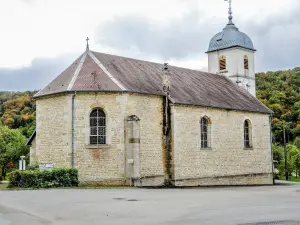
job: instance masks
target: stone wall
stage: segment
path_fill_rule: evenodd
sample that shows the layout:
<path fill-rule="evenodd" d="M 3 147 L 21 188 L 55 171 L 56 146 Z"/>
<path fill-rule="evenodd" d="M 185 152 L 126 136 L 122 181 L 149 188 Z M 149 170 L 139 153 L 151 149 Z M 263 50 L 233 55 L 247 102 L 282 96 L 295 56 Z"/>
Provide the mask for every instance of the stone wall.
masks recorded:
<path fill-rule="evenodd" d="M 30 165 L 35 165 L 37 164 L 36 149 L 36 139 L 35 137 L 32 141 L 30 148 Z"/>
<path fill-rule="evenodd" d="M 171 108 L 172 136 L 172 145 L 174 184 L 178 186 L 219 185 L 264 184 L 272 184 L 271 167 L 271 157 L 268 115 L 264 114 L 244 112 L 198 107 L 176 105 Z M 164 171 L 163 126 L 162 97 L 149 95 L 122 93 L 78 93 L 75 97 L 75 106 L 74 133 L 75 137 L 74 166 L 79 170 L 80 180 L 86 182 L 121 183 L 129 183 L 126 179 L 126 169 L 128 169 L 128 162 L 126 158 L 125 131 L 125 119 L 133 115 L 138 116 L 140 133 L 139 154 L 134 160 L 139 160 L 140 175 L 139 184 L 145 186 L 163 185 L 165 176 Z M 72 134 L 71 119 L 71 109 L 72 94 L 65 94 L 37 99 L 37 123 L 36 152 L 32 149 L 31 158 L 38 163 L 54 163 L 56 167 L 71 167 L 71 138 Z M 89 114 L 95 108 L 101 108 L 107 115 L 107 145 L 89 146 Z M 206 115 L 211 121 L 211 149 L 200 149 L 200 118 Z M 253 143 L 253 149 L 244 150 L 243 133 L 243 124 L 245 119 L 249 119 L 252 123 Z"/>
<path fill-rule="evenodd" d="M 126 159 L 124 139 L 125 120 L 128 116 L 135 115 L 140 119 L 140 152 L 139 156 L 141 169 L 140 174 L 143 181 L 149 177 L 158 177 L 155 182 L 162 184 L 164 180 L 163 157 L 162 126 L 162 98 L 158 96 L 125 93 L 121 94 L 115 93 L 78 93 L 75 97 L 74 125 L 75 167 L 79 170 L 80 180 L 87 182 L 103 182 L 124 180 L 127 163 Z M 71 94 L 61 96 L 37 99 L 37 158 L 39 163 L 44 162 L 52 162 L 59 167 L 71 167 Z M 107 121 L 107 145 L 93 146 L 89 145 L 89 114 L 95 108 L 101 108 L 106 113 Z"/>
<path fill-rule="evenodd" d="M 36 119 L 37 123 L 36 132 L 36 159 L 38 163 L 54 163 L 56 167 L 71 167 L 71 95 L 62 95 L 58 96 L 53 96 L 50 98 L 37 99 L 36 104 Z"/>
<path fill-rule="evenodd" d="M 260 184 L 272 184 L 271 148 L 270 143 L 270 128 L 268 115 L 264 114 L 206 108 L 202 107 L 182 106 L 177 105 L 172 107 L 173 151 L 173 157 L 175 181 L 175 185 L 182 186 L 213 185 L 237 185 Z M 211 121 L 211 149 L 201 149 L 200 128 L 200 118 L 206 115 Z M 246 119 L 250 120 L 252 124 L 253 149 L 244 149 L 244 136 L 243 124 Z"/>

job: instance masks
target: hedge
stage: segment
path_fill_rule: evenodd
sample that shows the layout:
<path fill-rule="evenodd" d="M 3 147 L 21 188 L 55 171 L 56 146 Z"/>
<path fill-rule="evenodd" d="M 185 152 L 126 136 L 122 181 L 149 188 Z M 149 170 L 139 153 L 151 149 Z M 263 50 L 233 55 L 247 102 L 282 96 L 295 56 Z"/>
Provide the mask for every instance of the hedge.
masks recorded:
<path fill-rule="evenodd" d="M 13 171 L 9 176 L 9 183 L 8 187 L 11 188 L 19 187 L 24 188 L 42 188 L 65 187 L 75 187 L 79 185 L 78 176 L 78 171 L 75 169 L 60 169 L 56 168 L 50 171 L 29 170 L 21 171 Z"/>

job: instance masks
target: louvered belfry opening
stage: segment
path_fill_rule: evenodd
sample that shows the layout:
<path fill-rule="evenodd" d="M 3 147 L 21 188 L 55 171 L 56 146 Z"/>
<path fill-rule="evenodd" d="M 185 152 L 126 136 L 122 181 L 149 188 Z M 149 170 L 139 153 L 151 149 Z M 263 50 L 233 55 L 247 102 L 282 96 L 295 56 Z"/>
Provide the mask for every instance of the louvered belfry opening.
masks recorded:
<path fill-rule="evenodd" d="M 248 56 L 244 56 L 244 69 L 247 69 L 248 71 L 249 67 L 249 63 Z"/>
<path fill-rule="evenodd" d="M 220 67 L 220 71 L 226 70 L 226 57 L 225 56 L 221 56 L 219 61 Z"/>
<path fill-rule="evenodd" d="M 95 109 L 91 112 L 90 117 L 90 144 L 93 145 L 106 144 L 106 116 L 103 110 L 99 109 Z"/>

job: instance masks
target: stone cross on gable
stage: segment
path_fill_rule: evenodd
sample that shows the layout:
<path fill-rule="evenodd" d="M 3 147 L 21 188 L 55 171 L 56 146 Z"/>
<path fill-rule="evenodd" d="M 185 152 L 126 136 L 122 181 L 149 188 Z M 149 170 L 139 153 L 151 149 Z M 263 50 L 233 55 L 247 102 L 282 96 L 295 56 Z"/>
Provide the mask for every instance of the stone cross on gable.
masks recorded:
<path fill-rule="evenodd" d="M 87 45 L 86 43 L 86 48 L 88 51 L 89 47 L 89 40 L 90 40 L 88 36 L 86 39 Z"/>

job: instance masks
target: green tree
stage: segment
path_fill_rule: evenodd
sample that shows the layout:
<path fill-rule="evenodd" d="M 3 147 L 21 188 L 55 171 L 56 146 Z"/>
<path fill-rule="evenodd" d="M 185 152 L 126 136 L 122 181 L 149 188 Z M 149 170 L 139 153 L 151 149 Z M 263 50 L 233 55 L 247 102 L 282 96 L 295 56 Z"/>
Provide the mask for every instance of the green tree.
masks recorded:
<path fill-rule="evenodd" d="M 22 135 L 22 134 L 19 130 L 13 129 L 9 129 L 8 127 L 4 126 L 0 126 L 0 162 L 1 174 L 4 179 L 8 170 L 14 168 L 18 163 L 18 161 L 22 155 L 27 156 L 28 158 L 29 148 L 25 146 L 26 142 L 26 137 Z"/>
<path fill-rule="evenodd" d="M 276 143 L 283 144 L 282 126 L 282 122 L 288 122 L 290 126 L 286 127 L 287 133 L 287 142 L 291 142 L 298 137 L 300 137 L 300 68 L 298 67 L 291 70 L 262 73 L 256 74 L 257 98 L 267 106 L 274 112 L 272 123 L 273 136 Z"/>

